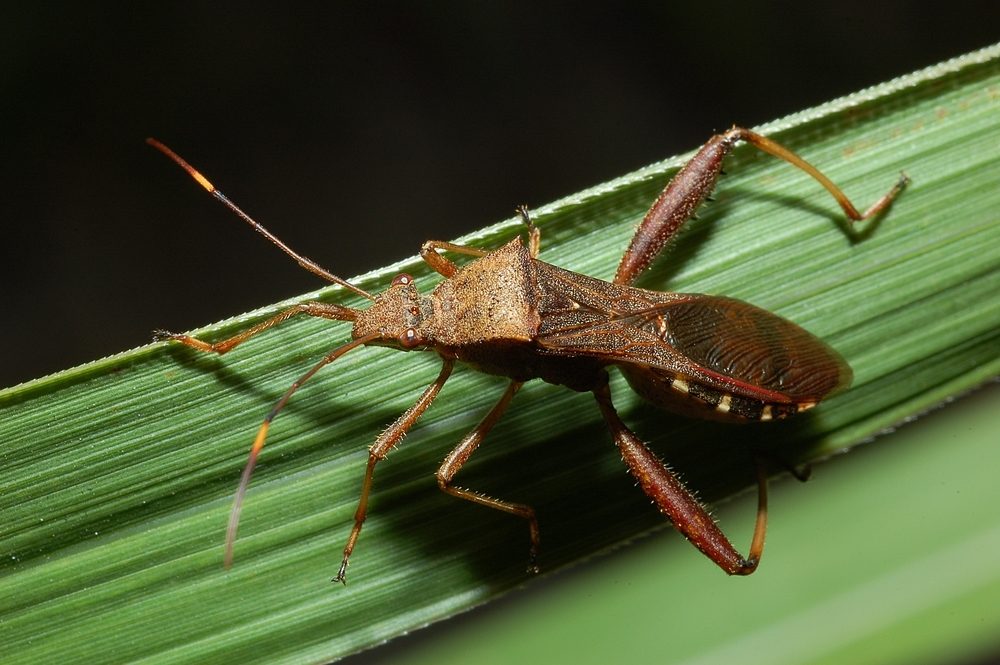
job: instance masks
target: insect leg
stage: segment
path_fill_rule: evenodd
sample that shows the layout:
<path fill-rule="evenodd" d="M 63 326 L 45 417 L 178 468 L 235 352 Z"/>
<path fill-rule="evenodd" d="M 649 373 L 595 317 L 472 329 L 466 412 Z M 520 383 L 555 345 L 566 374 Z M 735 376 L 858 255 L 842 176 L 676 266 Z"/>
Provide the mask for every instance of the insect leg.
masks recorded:
<path fill-rule="evenodd" d="M 477 257 L 485 256 L 488 252 L 480 249 L 459 245 L 444 241 L 428 240 L 423 243 L 420 250 L 420 257 L 434 270 L 445 277 L 452 277 L 458 269 L 454 263 L 439 253 L 439 251 L 450 251 L 455 253 Z"/>
<path fill-rule="evenodd" d="M 296 315 L 301 314 L 339 320 L 355 320 L 356 310 L 339 305 L 316 302 L 306 302 L 295 305 L 264 321 L 234 336 L 222 341 L 214 343 L 208 343 L 190 336 L 161 330 L 154 331 L 154 341 L 175 341 L 204 352 L 213 352 L 222 355 L 252 337 L 287 320 Z"/>
<path fill-rule="evenodd" d="M 529 563 L 529 572 L 538 573 L 537 559 L 540 539 L 540 533 L 534 509 L 527 505 L 496 499 L 475 491 L 451 486 L 454 477 L 503 414 L 522 383 L 517 381 L 512 381 L 500 399 L 480 422 L 446 457 L 436 474 L 439 486 L 444 492 L 465 500 L 521 517 L 528 521 L 530 538 Z"/>
<path fill-rule="evenodd" d="M 243 502 L 260 453 L 265 444 L 270 425 L 298 389 L 321 369 L 351 350 L 373 341 L 378 337 L 377 333 L 357 338 L 331 351 L 292 384 L 269 412 L 258 430 L 247 462 L 244 467 L 232 507 L 226 533 L 224 564 L 227 569 L 232 565 L 234 548 Z"/>
<path fill-rule="evenodd" d="M 902 173 L 894 186 L 863 213 L 859 213 L 844 193 L 828 178 L 812 165 L 788 149 L 761 135 L 740 127 L 733 127 L 725 133 L 713 136 L 673 178 L 644 217 L 618 267 L 614 282 L 620 284 L 631 284 L 645 271 L 669 240 L 711 192 L 721 171 L 724 158 L 730 153 L 737 142 L 746 141 L 761 150 L 786 161 L 809 174 L 832 194 L 850 220 L 859 221 L 876 215 L 884 210 L 908 182 L 908 177 Z"/>
<path fill-rule="evenodd" d="M 609 388 L 605 385 L 594 392 L 601 411 L 626 464 L 645 492 L 688 540 L 729 574 L 748 575 L 756 569 L 762 554 L 766 529 L 767 506 L 766 475 L 763 465 L 758 464 L 758 510 L 753 538 L 748 556 L 744 558 L 734 547 L 697 499 L 670 469 L 651 452 L 648 448 L 620 419 L 611 401 Z"/>
<path fill-rule="evenodd" d="M 469 247 L 445 241 L 429 240 L 423 243 L 420 250 L 420 256 L 429 266 L 444 277 L 451 277 L 457 272 L 458 268 L 455 263 L 443 256 L 440 252 L 447 251 L 479 258 L 485 256 L 489 252 L 477 248 Z M 540 246 L 540 232 L 531 219 L 527 206 L 521 205 L 515 209 L 528 229 L 528 243 L 529 253 L 532 258 L 537 258 Z"/>
<path fill-rule="evenodd" d="M 517 207 L 516 211 L 527 228 L 528 232 L 528 247 L 531 258 L 537 258 L 540 252 L 540 229 L 534 223 L 531 217 L 527 205 L 522 204 Z"/>
<path fill-rule="evenodd" d="M 333 581 L 346 584 L 346 573 L 350 558 L 367 515 L 367 509 L 375 465 L 387 456 L 390 450 L 395 447 L 434 400 L 449 377 L 454 367 L 454 360 L 446 358 L 438 376 L 432 384 L 428 386 L 417 401 L 381 434 L 369 449 L 369 456 L 358 505 L 355 514 L 353 527 L 344 549 L 342 562 L 338 572 Z"/>

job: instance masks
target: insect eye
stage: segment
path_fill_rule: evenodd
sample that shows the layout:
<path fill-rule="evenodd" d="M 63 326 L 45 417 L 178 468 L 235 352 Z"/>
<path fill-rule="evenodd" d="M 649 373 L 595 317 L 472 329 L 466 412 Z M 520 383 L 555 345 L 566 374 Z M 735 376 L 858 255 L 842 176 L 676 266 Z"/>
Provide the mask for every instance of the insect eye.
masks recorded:
<path fill-rule="evenodd" d="M 404 348 L 412 348 L 420 344 L 422 341 L 416 332 L 414 328 L 408 328 L 398 337 L 399 341 Z"/>
<path fill-rule="evenodd" d="M 412 284 L 413 280 L 412 276 L 406 273 L 400 273 L 394 277 L 391 283 L 391 286 L 403 285 L 407 285 Z"/>

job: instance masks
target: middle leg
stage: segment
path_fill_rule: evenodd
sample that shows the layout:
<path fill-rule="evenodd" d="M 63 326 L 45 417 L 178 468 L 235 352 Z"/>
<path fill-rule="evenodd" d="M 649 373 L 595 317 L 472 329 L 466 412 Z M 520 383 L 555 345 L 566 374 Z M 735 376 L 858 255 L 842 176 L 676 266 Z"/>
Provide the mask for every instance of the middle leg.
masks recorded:
<path fill-rule="evenodd" d="M 496 499 L 476 491 L 452 486 L 452 481 L 455 476 L 503 414 L 522 383 L 517 381 L 512 381 L 500 399 L 480 422 L 445 458 L 437 473 L 439 487 L 445 492 L 459 498 L 520 517 L 528 521 L 530 538 L 529 563 L 528 572 L 538 573 L 537 559 L 539 547 L 540 533 L 534 509 L 527 505 Z"/>
<path fill-rule="evenodd" d="M 212 352 L 222 355 L 254 336 L 276 326 L 293 317 L 300 314 L 337 320 L 348 321 L 354 321 L 358 310 L 335 304 L 310 301 L 297 304 L 258 324 L 221 342 L 209 343 L 187 335 L 161 330 L 154 331 L 154 341 L 175 341 L 204 352 Z"/>

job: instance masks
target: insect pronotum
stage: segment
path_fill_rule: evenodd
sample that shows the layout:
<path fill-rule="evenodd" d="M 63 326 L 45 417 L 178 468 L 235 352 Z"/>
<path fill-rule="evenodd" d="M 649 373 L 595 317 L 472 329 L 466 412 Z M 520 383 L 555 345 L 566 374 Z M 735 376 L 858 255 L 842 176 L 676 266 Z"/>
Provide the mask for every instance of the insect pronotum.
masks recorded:
<path fill-rule="evenodd" d="M 366 310 L 320 302 L 302 302 L 226 340 L 210 343 L 182 334 L 157 331 L 156 339 L 174 341 L 202 351 L 224 354 L 252 337 L 299 314 L 353 322 L 352 341 L 332 350 L 289 387 L 265 418 L 257 434 L 237 490 L 226 535 L 225 565 L 231 565 L 240 511 L 250 478 L 271 424 L 293 393 L 320 369 L 360 345 L 382 345 L 404 350 L 427 348 L 436 351 L 442 362 L 440 373 L 417 401 L 379 436 L 371 447 L 353 525 L 334 581 L 345 582 L 349 560 L 363 526 L 375 468 L 438 396 L 457 362 L 509 379 L 506 389 L 489 412 L 445 458 L 437 472 L 437 482 L 445 493 L 523 518 L 530 528 L 529 570 L 537 571 L 539 528 L 534 508 L 452 485 L 455 476 L 499 419 L 523 383 L 534 378 L 592 394 L 629 471 L 678 531 L 728 574 L 747 575 L 755 571 L 763 551 L 767 512 L 766 471 L 758 461 L 758 512 L 747 557 L 739 553 L 690 491 L 621 420 L 611 400 L 607 369 L 615 365 L 639 395 L 656 405 L 688 416 L 734 422 L 762 422 L 786 418 L 810 408 L 850 383 L 852 371 L 842 357 L 815 336 L 783 318 L 742 301 L 718 296 L 651 291 L 631 286 L 713 189 L 726 156 L 740 140 L 787 162 L 811 175 L 831 194 L 852 222 L 882 213 L 909 181 L 905 174 L 868 209 L 860 213 L 841 190 L 815 167 L 773 140 L 737 126 L 712 137 L 671 180 L 642 220 L 611 282 L 568 271 L 539 260 L 540 233 L 523 206 L 518 210 L 527 228 L 526 243 L 519 237 L 492 251 L 437 241 L 426 241 L 419 252 L 424 262 L 445 278 L 428 294 L 421 294 L 408 274 L 397 275 L 384 293 L 373 295 L 334 275 L 289 248 L 229 200 L 202 175 L 158 140 L 147 141 L 182 167 L 212 195 L 307 270 L 372 302 Z M 474 258 L 461 268 L 445 256 L 445 252 Z"/>

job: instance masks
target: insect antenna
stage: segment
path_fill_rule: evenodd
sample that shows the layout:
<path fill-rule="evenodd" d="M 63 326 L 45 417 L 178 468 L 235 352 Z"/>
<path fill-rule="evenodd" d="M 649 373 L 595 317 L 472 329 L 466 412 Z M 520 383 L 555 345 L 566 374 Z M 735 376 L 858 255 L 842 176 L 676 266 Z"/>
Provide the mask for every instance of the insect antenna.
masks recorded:
<path fill-rule="evenodd" d="M 248 460 L 243 470 L 230 515 L 226 532 L 224 565 L 227 569 L 231 567 L 234 547 L 243 501 L 260 452 L 264 446 L 270 424 L 286 404 L 294 392 L 323 367 L 329 364 L 349 351 L 378 338 L 378 332 L 356 339 L 333 350 L 292 384 L 267 415 L 258 431 L 251 449 Z"/>
<path fill-rule="evenodd" d="M 147 138 L 146 143 L 160 151 L 183 169 L 215 198 L 258 232 L 296 261 L 301 267 L 326 280 L 339 285 L 371 301 L 375 300 L 374 296 L 326 270 L 310 259 L 299 254 L 293 250 L 246 213 L 214 186 L 208 179 L 168 147 L 154 138 Z"/>

